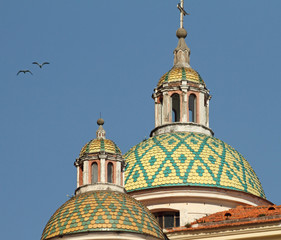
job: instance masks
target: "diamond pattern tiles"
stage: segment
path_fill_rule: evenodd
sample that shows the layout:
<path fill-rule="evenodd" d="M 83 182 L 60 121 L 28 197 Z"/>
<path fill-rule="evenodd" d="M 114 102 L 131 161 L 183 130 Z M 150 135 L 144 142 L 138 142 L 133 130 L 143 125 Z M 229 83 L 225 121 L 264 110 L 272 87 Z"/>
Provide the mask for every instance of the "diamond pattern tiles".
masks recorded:
<path fill-rule="evenodd" d="M 94 153 L 105 152 L 115 154 L 121 154 L 121 152 L 118 146 L 112 141 L 108 139 L 94 139 L 89 142 L 81 149 L 79 157 L 80 155 L 80 158 L 83 154 L 88 153 Z"/>
<path fill-rule="evenodd" d="M 42 234 L 41 240 L 48 239 L 62 235 L 86 232 L 105 231 L 132 232 L 150 235 L 159 239 L 164 239 L 163 233 L 154 217 L 147 208 L 142 205 L 142 204 L 126 194 L 116 192 L 100 191 L 95 192 L 89 192 L 75 196 L 69 200 L 56 211 L 47 224 Z"/>
<path fill-rule="evenodd" d="M 197 71 L 193 70 L 192 68 L 188 68 L 184 67 L 178 68 L 173 67 L 170 71 L 163 75 L 160 79 L 157 86 L 159 87 L 160 86 L 164 83 L 176 82 L 180 81 L 185 80 L 196 83 L 201 84 L 205 84 L 203 80 Z"/>
<path fill-rule="evenodd" d="M 190 133 L 168 133 L 155 136 L 144 141 L 132 148 L 124 155 L 127 163 L 125 173 L 125 187 L 128 192 L 165 186 L 203 186 L 237 190 L 253 194 L 265 198 L 265 195 L 260 182 L 254 171 L 242 155 L 229 145 L 216 138 L 202 134 Z"/>

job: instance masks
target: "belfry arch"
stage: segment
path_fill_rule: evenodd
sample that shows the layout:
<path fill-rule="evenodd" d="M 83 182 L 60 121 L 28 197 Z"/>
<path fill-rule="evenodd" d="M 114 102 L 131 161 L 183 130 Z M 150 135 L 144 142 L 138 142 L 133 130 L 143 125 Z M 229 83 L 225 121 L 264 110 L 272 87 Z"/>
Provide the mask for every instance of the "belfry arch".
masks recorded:
<path fill-rule="evenodd" d="M 181 115 L 180 102 L 180 98 L 179 94 L 175 93 L 171 96 L 172 104 L 172 122 L 180 122 Z"/>
<path fill-rule="evenodd" d="M 196 95 L 192 93 L 192 94 L 189 95 L 189 102 L 188 100 L 189 104 L 188 104 L 189 106 L 189 122 L 197 122 L 197 99 Z"/>

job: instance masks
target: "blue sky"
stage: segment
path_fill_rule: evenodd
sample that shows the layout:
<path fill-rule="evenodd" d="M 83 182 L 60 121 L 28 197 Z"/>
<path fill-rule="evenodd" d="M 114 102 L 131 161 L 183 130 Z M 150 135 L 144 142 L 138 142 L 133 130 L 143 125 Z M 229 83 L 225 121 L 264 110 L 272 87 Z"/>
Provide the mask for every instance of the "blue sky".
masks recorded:
<path fill-rule="evenodd" d="M 75 192 L 76 172 L 73 164 L 84 144 L 95 136 L 97 118 L 102 111 L 107 137 L 115 141 L 124 153 L 149 135 L 154 126 L 154 107 L 151 95 L 160 77 L 172 67 L 173 51 L 177 44 L 175 33 L 179 25 L 179 15 L 175 0 L 132 1 L 126 0 L 90 1 L 58 0 L 39 1 L 35 0 L 0 1 L 0 58 L 1 74 L 0 105 L 1 112 L 0 125 L 1 174 L 0 179 L 0 226 L 2 239 L 39 239 L 44 226 L 56 209 L 68 199 L 66 195 Z M 201 74 L 213 96 L 210 103 L 210 126 L 217 137 L 234 147 L 247 159 L 260 179 L 268 199 L 274 203 L 281 205 L 280 185 L 281 181 L 281 131 L 280 82 L 281 36 L 280 18 L 281 0 L 211 0 L 190 0 L 185 2 L 185 8 L 192 15 L 185 17 L 185 27 L 188 32 L 187 43 L 191 50 L 191 66 Z M 30 63 L 34 61 L 51 63 L 41 69 Z M 15 75 L 21 69 L 30 69 L 34 75 L 25 74 Z"/>

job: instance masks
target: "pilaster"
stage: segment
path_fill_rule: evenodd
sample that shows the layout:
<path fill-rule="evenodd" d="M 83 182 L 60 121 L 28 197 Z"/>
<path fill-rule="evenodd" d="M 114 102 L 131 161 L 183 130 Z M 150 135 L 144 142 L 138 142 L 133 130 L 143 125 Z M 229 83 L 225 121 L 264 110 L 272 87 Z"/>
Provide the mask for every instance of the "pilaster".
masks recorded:
<path fill-rule="evenodd" d="M 105 160 L 107 156 L 103 154 L 101 154 L 99 155 L 100 163 L 100 181 L 101 183 L 105 183 L 106 182 L 105 178 L 106 180 L 106 174 L 105 167 L 106 163 L 105 165 Z"/>
<path fill-rule="evenodd" d="M 206 126 L 209 127 L 209 101 L 210 101 L 208 98 L 206 105 L 207 105 L 206 108 Z"/>
<path fill-rule="evenodd" d="M 163 95 L 163 114 L 164 112 L 162 121 L 165 125 L 165 123 L 169 123 L 170 119 L 170 97 L 168 93 L 169 92 L 164 92 Z"/>
<path fill-rule="evenodd" d="M 80 176 L 80 171 L 79 166 L 76 165 L 77 175 L 77 188 L 78 188 L 80 184 L 79 185 L 80 180 L 79 182 Z"/>
<path fill-rule="evenodd" d="M 121 185 L 121 162 L 118 161 L 116 164 L 116 183 L 117 185 Z"/>
<path fill-rule="evenodd" d="M 183 85 L 185 85 L 181 87 L 182 93 L 182 122 L 188 122 L 188 96 L 187 91 L 188 87 L 186 85 L 186 81 L 183 81 Z"/>
<path fill-rule="evenodd" d="M 205 105 L 204 102 L 205 94 L 201 92 L 200 91 L 198 95 L 199 97 L 198 106 L 199 110 L 198 108 L 199 112 L 199 119 L 198 123 L 204 125 L 206 125 L 206 115 L 205 111 L 206 109 L 204 105 Z"/>
<path fill-rule="evenodd" d="M 158 115 L 158 111 L 159 113 L 158 108 L 157 99 L 154 99 L 155 107 L 155 126 L 156 128 L 159 124 Z"/>
<path fill-rule="evenodd" d="M 83 183 L 85 184 L 89 184 L 89 163 L 88 161 L 84 161 L 83 164 Z"/>

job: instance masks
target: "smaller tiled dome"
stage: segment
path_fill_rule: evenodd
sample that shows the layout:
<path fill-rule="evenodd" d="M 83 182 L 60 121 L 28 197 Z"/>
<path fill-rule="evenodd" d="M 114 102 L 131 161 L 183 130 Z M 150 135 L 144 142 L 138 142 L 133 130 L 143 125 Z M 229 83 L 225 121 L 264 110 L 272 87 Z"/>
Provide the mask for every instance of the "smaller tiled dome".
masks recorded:
<path fill-rule="evenodd" d="M 93 153 L 97 153 L 104 152 L 114 154 L 121 154 L 121 152 L 119 148 L 112 140 L 106 139 L 94 139 L 85 144 L 84 147 L 81 149 L 79 157 L 81 157 L 85 154 Z"/>
<path fill-rule="evenodd" d="M 69 200 L 58 209 L 50 219 L 42 233 L 41 240 L 49 239 L 60 236 L 78 233 L 101 232 L 125 232 L 143 234 L 159 239 L 164 239 L 163 233 L 155 218 L 144 205 L 137 201 L 133 198 L 126 194 L 118 192 L 102 191 L 95 192 L 89 192 L 75 196 Z"/>
<path fill-rule="evenodd" d="M 162 76 L 159 81 L 157 85 L 157 87 L 160 87 L 162 84 L 167 83 L 176 82 L 180 81 L 185 80 L 199 84 L 205 84 L 198 72 L 189 67 L 173 67 L 173 68 Z"/>

